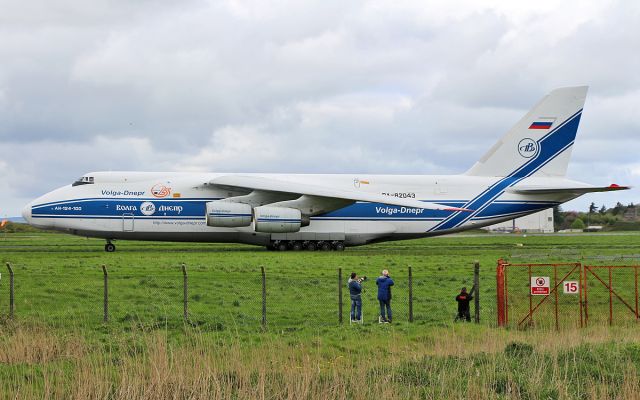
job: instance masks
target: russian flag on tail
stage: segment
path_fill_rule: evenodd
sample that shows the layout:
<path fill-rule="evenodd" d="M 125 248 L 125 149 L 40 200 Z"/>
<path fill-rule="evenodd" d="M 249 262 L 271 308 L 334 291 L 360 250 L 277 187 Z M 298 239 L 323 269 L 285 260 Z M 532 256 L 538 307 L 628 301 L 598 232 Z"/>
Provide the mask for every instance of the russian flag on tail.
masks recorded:
<path fill-rule="evenodd" d="M 550 129 L 553 124 L 555 120 L 555 118 L 540 118 L 531 123 L 531 124 L 528 129 L 537 129 L 546 130 Z"/>

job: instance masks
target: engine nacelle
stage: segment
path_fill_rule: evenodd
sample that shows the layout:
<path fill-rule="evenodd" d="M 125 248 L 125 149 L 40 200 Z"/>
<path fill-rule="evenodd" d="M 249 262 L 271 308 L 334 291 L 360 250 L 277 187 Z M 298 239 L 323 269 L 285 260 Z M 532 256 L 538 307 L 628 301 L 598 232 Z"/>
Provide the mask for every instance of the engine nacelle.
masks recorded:
<path fill-rule="evenodd" d="M 302 218 L 301 211 L 297 209 L 281 207 L 262 206 L 254 208 L 255 226 L 255 231 L 269 233 L 285 233 L 298 232 L 302 224 Z"/>
<path fill-rule="evenodd" d="M 247 204 L 221 201 L 215 201 L 206 203 L 206 221 L 208 226 L 215 227 L 242 227 L 249 226 L 252 221 L 252 207 Z"/>

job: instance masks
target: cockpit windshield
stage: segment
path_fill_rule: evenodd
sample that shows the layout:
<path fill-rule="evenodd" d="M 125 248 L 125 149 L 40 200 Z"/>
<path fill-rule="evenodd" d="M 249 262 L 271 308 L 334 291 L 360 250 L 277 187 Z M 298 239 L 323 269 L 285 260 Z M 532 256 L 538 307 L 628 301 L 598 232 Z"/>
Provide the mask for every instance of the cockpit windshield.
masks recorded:
<path fill-rule="evenodd" d="M 94 177 L 90 176 L 83 176 L 76 180 L 72 185 L 73 186 L 83 185 L 90 184 L 94 184 Z"/>

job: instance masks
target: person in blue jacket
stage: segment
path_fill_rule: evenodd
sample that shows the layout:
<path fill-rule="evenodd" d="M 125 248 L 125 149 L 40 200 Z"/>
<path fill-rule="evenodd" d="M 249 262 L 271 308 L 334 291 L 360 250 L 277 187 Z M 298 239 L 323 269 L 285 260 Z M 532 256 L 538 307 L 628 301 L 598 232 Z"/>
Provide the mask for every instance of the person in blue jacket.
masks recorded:
<path fill-rule="evenodd" d="M 349 293 L 350 291 L 351 307 L 350 318 L 352 322 L 361 322 L 362 312 L 362 301 L 361 296 L 362 288 L 361 283 L 368 278 L 365 276 L 359 279 L 356 273 L 352 272 L 348 281 Z"/>
<path fill-rule="evenodd" d="M 390 276 L 388 270 L 382 270 L 382 276 L 376 279 L 376 283 L 378 287 L 378 298 L 380 305 L 380 312 L 379 323 L 392 323 L 392 313 L 390 304 L 392 296 L 391 295 L 391 288 L 394 284 L 394 282 Z M 384 313 L 386 308 L 386 314 Z"/>

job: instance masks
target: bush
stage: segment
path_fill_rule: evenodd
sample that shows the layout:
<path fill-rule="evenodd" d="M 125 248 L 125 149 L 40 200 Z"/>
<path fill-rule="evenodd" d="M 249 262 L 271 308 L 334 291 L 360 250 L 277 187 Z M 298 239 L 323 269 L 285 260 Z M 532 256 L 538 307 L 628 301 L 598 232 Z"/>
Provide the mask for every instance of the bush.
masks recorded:
<path fill-rule="evenodd" d="M 571 225 L 571 229 L 585 229 L 585 225 L 583 221 L 579 218 L 576 218 Z"/>
<path fill-rule="evenodd" d="M 507 356 L 518 358 L 526 356 L 530 356 L 535 351 L 532 345 L 527 343 L 517 342 L 514 341 L 507 344 L 504 351 Z"/>

